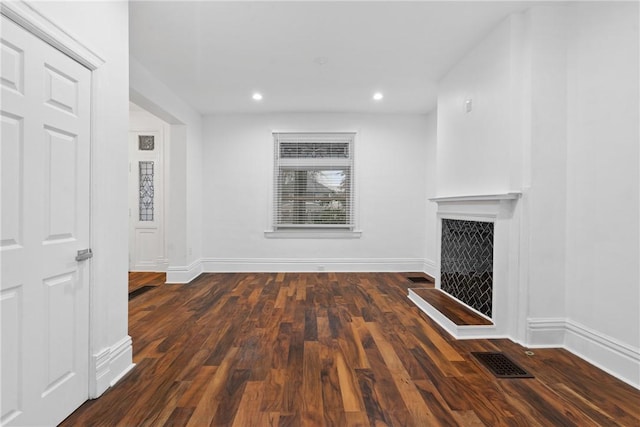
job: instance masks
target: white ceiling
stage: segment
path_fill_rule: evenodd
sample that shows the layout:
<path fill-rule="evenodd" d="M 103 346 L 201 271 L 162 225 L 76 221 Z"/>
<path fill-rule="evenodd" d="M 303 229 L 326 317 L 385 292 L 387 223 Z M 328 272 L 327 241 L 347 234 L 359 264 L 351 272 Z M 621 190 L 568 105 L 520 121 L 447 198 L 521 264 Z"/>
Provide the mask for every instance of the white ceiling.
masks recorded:
<path fill-rule="evenodd" d="M 132 1 L 130 5 L 130 54 L 184 100 L 203 114 L 231 112 L 391 112 L 427 113 L 436 105 L 436 83 L 456 61 L 511 12 L 525 9 L 531 4 L 525 2 L 445 1 L 407 2 L 394 1 L 379 2 L 346 2 L 302 1 L 292 2 L 198 1 Z M 371 99 L 375 91 L 384 92 L 384 99 L 378 103 Z M 251 96 L 256 90 L 265 96 L 261 102 L 252 101 Z"/>

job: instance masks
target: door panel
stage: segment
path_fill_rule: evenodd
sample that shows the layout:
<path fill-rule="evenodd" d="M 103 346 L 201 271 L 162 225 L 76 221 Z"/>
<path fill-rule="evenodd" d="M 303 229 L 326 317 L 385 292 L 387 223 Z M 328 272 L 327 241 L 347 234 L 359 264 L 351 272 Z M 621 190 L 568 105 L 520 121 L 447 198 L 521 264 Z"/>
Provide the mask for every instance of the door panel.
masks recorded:
<path fill-rule="evenodd" d="M 20 366 L 21 362 L 20 352 L 23 327 L 23 316 L 21 312 L 23 306 L 22 295 L 22 284 L 0 290 L 0 319 L 2 323 L 2 336 L 0 344 L 2 351 L 1 365 L 2 373 L 1 385 L 2 399 L 2 421 L 12 419 L 19 415 L 22 408 L 21 399 L 23 392 L 23 385 Z"/>
<path fill-rule="evenodd" d="M 22 218 L 23 182 L 23 145 L 22 118 L 1 112 L 1 142 L 2 146 L 1 159 L 1 189 L 2 217 L 0 231 L 0 247 L 7 249 L 12 246 L 20 245 L 22 241 Z"/>
<path fill-rule="evenodd" d="M 77 94 L 78 92 L 77 81 L 56 69 L 50 64 L 45 64 L 45 103 L 61 110 L 75 115 L 77 111 Z"/>
<path fill-rule="evenodd" d="M 1 54 L 2 68 L 2 81 L 1 83 L 3 87 L 21 94 L 23 93 L 23 87 L 22 83 L 24 78 L 24 68 L 23 51 L 8 41 L 2 40 L 1 46 L 2 56 Z"/>
<path fill-rule="evenodd" d="M 163 223 L 163 133 L 159 131 L 136 131 L 130 133 L 130 174 L 129 178 L 130 198 L 130 228 L 129 233 L 130 245 L 130 271 L 166 271 L 164 265 L 165 261 Z"/>
<path fill-rule="evenodd" d="M 73 239 L 76 234 L 75 202 L 76 196 L 75 182 L 77 181 L 77 166 L 74 158 L 77 151 L 76 135 L 65 134 L 59 130 L 45 129 L 45 143 L 44 147 L 45 155 L 44 175 L 46 184 L 44 191 L 46 227 L 44 242 L 51 243 L 64 239 Z"/>
<path fill-rule="evenodd" d="M 2 120 L 2 227 L 0 243 L 0 261 L 2 265 L 2 286 L 0 296 L 2 307 L 2 395 L 0 423 L 10 425 L 56 425 L 88 398 L 89 328 L 89 262 L 77 262 L 74 257 L 79 249 L 89 248 L 90 142 L 90 71 L 2 16 L 2 98 L 0 112 Z"/>

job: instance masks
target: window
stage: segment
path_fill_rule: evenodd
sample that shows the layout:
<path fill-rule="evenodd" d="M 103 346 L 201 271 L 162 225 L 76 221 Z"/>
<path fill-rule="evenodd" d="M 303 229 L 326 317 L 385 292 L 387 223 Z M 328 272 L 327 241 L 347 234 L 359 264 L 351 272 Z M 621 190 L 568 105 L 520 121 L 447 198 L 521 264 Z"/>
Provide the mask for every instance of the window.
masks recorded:
<path fill-rule="evenodd" d="M 154 221 L 154 161 L 139 161 L 139 221 Z"/>
<path fill-rule="evenodd" d="M 353 149 L 354 133 L 274 133 L 274 198 L 273 227 L 274 231 L 302 229 L 333 229 L 354 230 L 353 175 Z"/>

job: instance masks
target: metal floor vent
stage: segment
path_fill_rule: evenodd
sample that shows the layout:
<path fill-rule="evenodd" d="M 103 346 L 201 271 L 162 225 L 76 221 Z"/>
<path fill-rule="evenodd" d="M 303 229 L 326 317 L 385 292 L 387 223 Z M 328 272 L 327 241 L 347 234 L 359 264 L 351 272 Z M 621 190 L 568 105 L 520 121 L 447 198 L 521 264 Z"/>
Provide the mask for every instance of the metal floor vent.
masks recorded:
<path fill-rule="evenodd" d="M 425 277 L 416 276 L 414 277 L 407 277 L 408 280 L 413 283 L 432 283 L 429 279 Z"/>
<path fill-rule="evenodd" d="M 143 286 L 133 291 L 128 294 L 128 299 L 129 301 L 138 296 L 151 290 L 155 288 L 157 286 Z"/>
<path fill-rule="evenodd" d="M 472 352 L 471 354 L 474 356 L 498 378 L 534 378 L 534 376 L 530 374 L 514 362 L 504 354 L 500 352 Z"/>

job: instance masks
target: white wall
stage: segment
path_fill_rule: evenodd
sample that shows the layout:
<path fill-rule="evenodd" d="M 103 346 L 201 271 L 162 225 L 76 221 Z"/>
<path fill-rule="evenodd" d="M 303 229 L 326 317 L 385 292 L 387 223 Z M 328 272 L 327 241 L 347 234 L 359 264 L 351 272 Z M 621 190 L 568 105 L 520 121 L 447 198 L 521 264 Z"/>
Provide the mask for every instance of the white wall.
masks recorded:
<path fill-rule="evenodd" d="M 435 278 L 437 270 L 436 261 L 438 259 L 437 248 L 437 204 L 427 199 L 437 196 L 437 135 L 438 131 L 437 126 L 437 110 L 430 113 L 426 118 L 425 141 L 425 155 L 424 162 L 425 174 L 426 206 L 425 217 L 426 221 L 425 228 L 425 264 L 424 271 Z"/>
<path fill-rule="evenodd" d="M 167 282 L 188 282 L 200 273 L 198 261 L 201 257 L 202 241 L 202 185 L 203 181 L 202 170 L 202 118 L 200 114 L 175 95 L 171 90 L 140 64 L 133 57 L 130 62 L 130 92 L 131 100 L 151 113 L 170 124 L 170 150 L 164 154 L 171 165 L 171 177 L 166 194 L 169 199 L 167 237 L 169 265 L 167 275 Z"/>
<path fill-rule="evenodd" d="M 522 179 L 531 187 L 524 190 L 523 207 L 528 219 L 526 258 L 528 265 L 528 317 L 538 319 L 555 319 L 565 316 L 565 295 L 564 290 L 565 272 L 566 188 L 566 127 L 567 113 L 566 90 L 566 48 L 565 43 L 566 11 L 564 6 L 543 6 L 530 9 L 526 15 L 529 52 L 527 75 L 521 80 L 528 87 L 527 110 L 528 116 L 526 133 L 528 140 L 525 144 L 527 150 L 524 154 L 527 176 Z"/>
<path fill-rule="evenodd" d="M 521 154 L 520 138 L 516 137 L 512 124 L 518 117 L 518 111 L 514 111 L 513 106 L 515 94 L 511 85 L 515 70 L 512 63 L 520 47 L 512 42 L 516 36 L 517 17 L 509 17 L 500 24 L 450 70 L 439 82 L 437 109 L 438 113 L 437 128 L 438 133 L 437 168 L 438 196 L 449 196 L 498 193 L 507 192 L 519 186 L 519 180 L 512 183 L 511 174 L 513 162 L 518 162 Z M 472 112 L 466 112 L 465 100 L 472 100 Z"/>
<path fill-rule="evenodd" d="M 568 120 L 566 254 L 566 286 L 567 316 L 579 332 L 570 334 L 568 345 L 588 359 L 606 368 L 613 362 L 636 386 L 640 385 L 640 353 L 639 198 L 640 189 L 639 180 L 639 64 L 638 2 L 604 4 L 592 3 L 571 7 L 568 22 L 567 92 L 568 104 Z M 582 335 L 609 340 L 611 346 L 621 353 L 620 358 L 612 358 Z"/>
<path fill-rule="evenodd" d="M 36 2 L 31 4 L 44 15 L 105 60 L 98 72 L 97 90 L 95 94 L 95 139 L 92 144 L 92 247 L 95 254 L 92 261 L 91 297 L 93 302 L 91 313 L 92 333 L 91 340 L 92 367 L 92 395 L 97 396 L 132 365 L 131 343 L 128 334 L 128 314 L 127 253 L 128 231 L 127 198 L 128 80 L 128 4 L 121 2 Z"/>
<path fill-rule="evenodd" d="M 205 271 L 269 270 L 315 270 L 322 266 L 328 270 L 359 270 L 364 271 L 387 270 L 422 270 L 424 259 L 426 172 L 425 168 L 427 121 L 425 115 L 294 114 L 272 114 L 268 115 L 219 115 L 207 117 L 205 121 L 203 223 L 203 252 Z M 268 218 L 273 177 L 273 131 L 357 131 L 355 154 L 355 181 L 358 203 L 360 238 L 344 239 L 289 239 L 267 238 L 264 232 L 270 229 Z"/>

